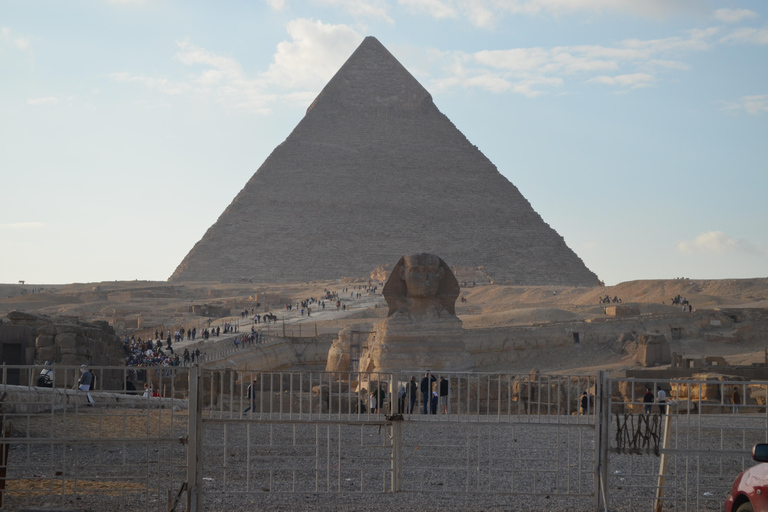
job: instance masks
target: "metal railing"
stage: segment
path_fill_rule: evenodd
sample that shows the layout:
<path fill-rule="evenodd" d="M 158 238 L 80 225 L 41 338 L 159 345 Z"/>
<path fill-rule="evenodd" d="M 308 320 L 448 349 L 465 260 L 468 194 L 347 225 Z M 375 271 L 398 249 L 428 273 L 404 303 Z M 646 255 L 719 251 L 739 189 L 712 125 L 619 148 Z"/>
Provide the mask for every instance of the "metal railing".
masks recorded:
<path fill-rule="evenodd" d="M 76 496 L 80 507 L 117 510 L 126 502 L 148 509 L 165 510 L 171 489 L 178 489 L 186 480 L 186 447 L 180 442 L 187 434 L 187 400 L 175 397 L 186 394 L 188 371 L 175 371 L 158 376 L 146 374 L 148 382 L 154 382 L 168 390 L 166 397 L 143 396 L 143 390 L 129 390 L 130 367 L 88 367 L 96 376 L 96 389 L 85 391 L 76 389 L 81 367 L 54 365 L 52 387 L 37 387 L 37 378 L 43 366 L 10 367 L 5 364 L 2 368 L 3 385 L 0 389 L 0 413 L 3 427 L 0 442 L 5 459 L 0 466 L 3 510 L 58 501 L 62 504 Z"/>
<path fill-rule="evenodd" d="M 768 441 L 767 382 L 611 378 L 604 371 L 595 376 L 442 372 L 426 375 L 426 393 L 422 393 L 423 372 L 374 373 L 348 372 L 262 372 L 225 369 L 92 367 L 97 376 L 92 407 L 85 392 L 72 389 L 81 368 L 55 366 L 54 388 L 33 386 L 42 366 L 11 367 L 3 365 L 0 401 L 5 437 L 0 438 L 0 481 L 7 506 L 14 508 L 77 498 L 82 506 L 126 511 L 137 503 L 148 510 L 204 510 L 246 506 L 275 495 L 297 495 L 447 493 L 458 498 L 509 495 L 535 509 L 546 499 L 547 507 L 586 510 L 720 510 L 736 474 L 753 464 L 749 454 L 752 444 Z M 661 415 L 655 402 L 646 415 L 645 387 L 667 391 L 667 414 Z M 128 389 L 128 376 L 143 388 L 142 377 L 158 396 Z M 742 397 L 737 411 L 731 401 L 734 386 Z M 419 388 L 411 403 L 411 376 Z"/>
<path fill-rule="evenodd" d="M 768 415 L 764 404 L 768 383 L 754 381 L 678 379 L 674 380 L 614 378 L 611 382 L 611 444 L 607 485 L 612 491 L 612 502 L 621 502 L 625 510 L 721 510 L 735 478 L 743 470 L 755 464 L 751 457 L 751 449 L 754 444 L 768 442 Z M 627 418 L 633 421 L 634 437 L 658 438 L 659 449 L 627 446 Z M 647 388 L 655 397 L 648 414 L 643 396 Z M 664 414 L 659 410 L 658 389 L 665 389 L 666 399 Z M 734 387 L 739 390 L 741 404 L 735 407 L 731 398 Z"/>

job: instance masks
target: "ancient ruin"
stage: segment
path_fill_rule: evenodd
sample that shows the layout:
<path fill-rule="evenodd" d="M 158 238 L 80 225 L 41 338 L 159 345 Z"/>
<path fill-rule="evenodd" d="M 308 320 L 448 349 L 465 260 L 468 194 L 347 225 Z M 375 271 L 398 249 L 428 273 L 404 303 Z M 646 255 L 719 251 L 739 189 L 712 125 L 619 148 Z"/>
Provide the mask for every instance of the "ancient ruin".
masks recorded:
<path fill-rule="evenodd" d="M 494 282 L 524 285 L 594 285 L 599 279 L 566 244 L 562 237 L 541 219 L 521 193 L 436 107 L 429 93 L 374 37 L 367 37 L 321 92 L 288 138 L 276 148 L 223 213 L 187 255 L 169 279 L 176 281 L 302 282 L 369 275 L 372 270 L 411 252 L 424 251 L 440 255 L 456 266 L 481 267 Z"/>
<path fill-rule="evenodd" d="M 428 370 L 463 371 L 472 369 L 473 365 L 471 357 L 464 347 L 462 321 L 455 315 L 455 302 L 459 294 L 459 284 L 448 266 L 439 256 L 424 253 L 402 256 L 394 268 L 383 289 L 383 294 L 388 306 L 387 318 L 378 323 L 362 349 L 358 369 L 365 372 L 383 372 L 403 370 Z M 352 340 L 340 335 L 336 348 L 331 350 L 335 358 L 329 357 L 327 370 L 332 371 L 341 371 L 355 359 L 341 357 L 345 347 Z"/>
<path fill-rule="evenodd" d="M 106 366 L 125 364 L 122 341 L 115 335 L 114 329 L 103 321 L 86 322 L 73 318 L 57 318 L 20 312 L 12 312 L 7 317 L 11 324 L 0 324 L 0 354 L 4 364 L 15 365 L 43 364 L 46 360 L 56 365 L 77 367 L 83 364 Z M 30 384 L 27 374 L 17 369 L 9 369 L 7 384 Z M 121 386 L 123 376 L 106 373 L 104 387 Z M 68 382 L 64 372 L 55 373 L 56 385 L 62 385 L 66 382 L 72 384 L 75 373 L 70 373 Z"/>

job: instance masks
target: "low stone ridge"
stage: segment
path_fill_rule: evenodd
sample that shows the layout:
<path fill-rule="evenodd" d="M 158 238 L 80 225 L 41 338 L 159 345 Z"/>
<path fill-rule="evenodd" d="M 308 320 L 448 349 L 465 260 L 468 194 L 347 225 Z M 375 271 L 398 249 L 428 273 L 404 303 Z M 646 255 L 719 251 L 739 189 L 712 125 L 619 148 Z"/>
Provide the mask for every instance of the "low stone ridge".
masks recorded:
<path fill-rule="evenodd" d="M 438 110 L 426 89 L 373 37 L 367 37 L 321 92 L 297 127 L 273 152 L 175 270 L 170 281 L 211 281 L 298 282 L 370 275 L 371 270 L 407 254 L 422 251 L 437 254 L 459 267 L 480 267 L 497 282 L 524 285 L 594 285 L 598 279 L 550 226 L 546 224 L 512 183 Z"/>

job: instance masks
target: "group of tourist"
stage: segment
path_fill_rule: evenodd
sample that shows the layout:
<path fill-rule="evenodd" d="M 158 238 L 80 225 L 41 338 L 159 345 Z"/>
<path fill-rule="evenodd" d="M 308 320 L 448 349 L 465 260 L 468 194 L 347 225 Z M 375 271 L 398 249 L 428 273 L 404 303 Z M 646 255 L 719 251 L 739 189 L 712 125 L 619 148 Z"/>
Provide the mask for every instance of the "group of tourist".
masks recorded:
<path fill-rule="evenodd" d="M 126 336 L 123 341 L 123 347 L 127 366 L 141 367 L 148 366 L 176 366 L 180 365 L 180 359 L 179 355 L 174 353 L 170 339 L 164 343 L 162 339 L 150 340 L 142 341 L 142 338 L 128 337 Z"/>
<path fill-rule="evenodd" d="M 430 373 L 426 373 L 418 384 L 415 376 L 412 376 L 409 382 L 399 390 L 399 410 L 409 414 L 413 414 L 419 393 L 421 397 L 421 408 L 422 414 L 437 414 L 438 406 L 442 414 L 449 414 L 449 396 L 450 384 L 448 379 L 444 376 L 438 377 Z M 408 406 L 406 410 L 406 399 L 408 402 Z"/>
<path fill-rule="evenodd" d="M 262 333 L 256 331 L 254 327 L 251 328 L 251 333 L 241 336 L 237 336 L 233 341 L 236 348 L 245 348 L 245 346 L 252 346 L 255 344 L 264 343 L 265 341 Z"/>

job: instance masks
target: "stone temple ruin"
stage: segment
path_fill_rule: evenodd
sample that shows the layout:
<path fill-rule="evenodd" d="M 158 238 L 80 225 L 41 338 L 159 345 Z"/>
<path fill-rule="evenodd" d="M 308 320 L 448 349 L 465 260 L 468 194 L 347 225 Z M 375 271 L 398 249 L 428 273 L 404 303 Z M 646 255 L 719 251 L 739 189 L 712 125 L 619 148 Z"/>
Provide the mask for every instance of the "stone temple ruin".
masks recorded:
<path fill-rule="evenodd" d="M 437 109 L 428 91 L 373 37 L 367 37 L 316 98 L 292 133 L 278 146 L 175 270 L 170 281 L 208 281 L 301 282 L 367 275 L 375 268 L 418 250 L 438 254 L 455 266 L 482 267 L 495 281 L 523 285 L 593 285 L 599 280 L 570 248 L 559 234 L 546 224 L 514 185 Z"/>
<path fill-rule="evenodd" d="M 99 366 L 124 365 L 123 343 L 115 334 L 113 328 L 104 321 L 98 321 L 91 323 L 81 321 L 75 318 L 51 317 L 20 312 L 13 312 L 8 315 L 11 324 L 0 324 L 0 354 L 5 365 L 24 365 L 41 364 L 46 360 L 56 365 L 77 367 L 84 363 Z M 9 369 L 7 384 L 29 385 L 28 375 L 18 369 Z M 121 374 L 114 375 L 110 372 L 104 372 L 104 388 L 119 388 L 122 384 L 124 378 Z M 55 374 L 56 385 L 73 384 L 76 379 L 74 372 L 68 375 L 58 370 Z"/>

